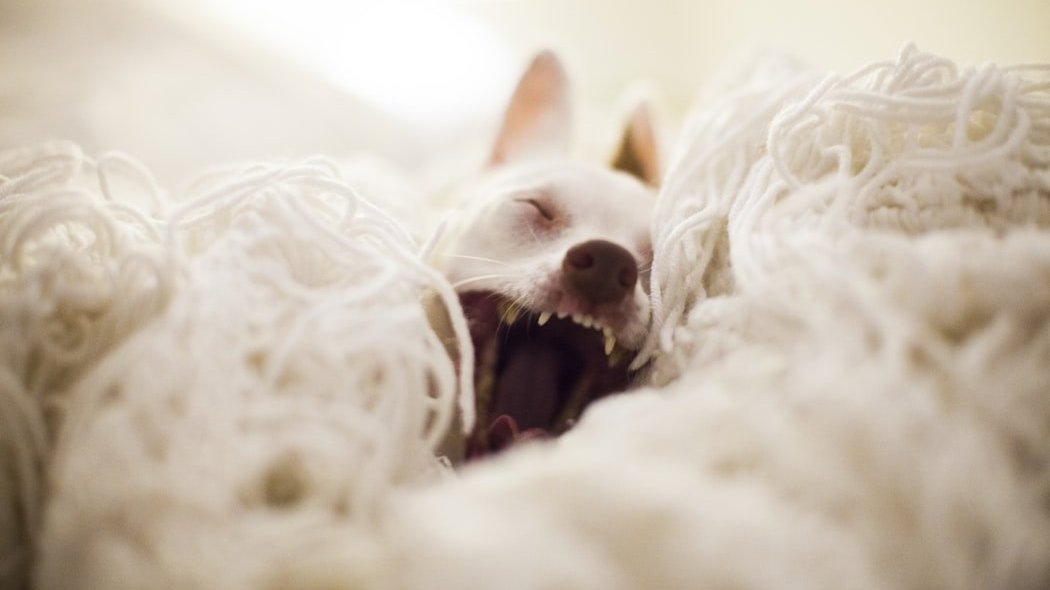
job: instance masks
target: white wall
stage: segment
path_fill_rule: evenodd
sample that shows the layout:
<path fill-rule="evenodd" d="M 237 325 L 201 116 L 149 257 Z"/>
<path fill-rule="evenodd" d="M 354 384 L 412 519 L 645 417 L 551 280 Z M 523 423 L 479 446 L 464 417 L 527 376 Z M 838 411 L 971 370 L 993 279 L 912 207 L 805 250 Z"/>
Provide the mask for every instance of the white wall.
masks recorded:
<path fill-rule="evenodd" d="M 606 116 L 632 83 L 645 78 L 662 101 L 664 121 L 675 122 L 716 66 L 745 48 L 761 44 L 793 52 L 821 67 L 849 69 L 871 60 L 891 58 L 906 40 L 962 62 L 1050 62 L 1050 0 L 887 0 L 872 2 L 821 0 L 776 1 L 604 0 L 193 0 L 0 0 L 0 148 L 60 137 L 75 139 L 92 151 L 116 148 L 138 155 L 168 179 L 182 178 L 209 163 L 233 159 L 367 151 L 412 163 L 488 135 L 519 68 L 537 48 L 552 47 L 564 56 L 575 82 L 578 102 Z"/>

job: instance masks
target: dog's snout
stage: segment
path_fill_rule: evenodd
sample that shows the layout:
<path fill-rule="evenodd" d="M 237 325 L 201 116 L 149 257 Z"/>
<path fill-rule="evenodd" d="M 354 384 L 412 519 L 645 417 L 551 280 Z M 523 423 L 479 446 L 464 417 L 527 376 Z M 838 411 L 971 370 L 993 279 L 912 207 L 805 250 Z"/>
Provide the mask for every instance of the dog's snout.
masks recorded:
<path fill-rule="evenodd" d="M 638 273 L 634 257 L 624 248 L 612 242 L 604 240 L 590 240 L 576 245 L 568 250 L 562 264 L 564 279 L 568 288 L 577 296 L 594 305 L 622 302 L 633 290 L 638 280 Z"/>

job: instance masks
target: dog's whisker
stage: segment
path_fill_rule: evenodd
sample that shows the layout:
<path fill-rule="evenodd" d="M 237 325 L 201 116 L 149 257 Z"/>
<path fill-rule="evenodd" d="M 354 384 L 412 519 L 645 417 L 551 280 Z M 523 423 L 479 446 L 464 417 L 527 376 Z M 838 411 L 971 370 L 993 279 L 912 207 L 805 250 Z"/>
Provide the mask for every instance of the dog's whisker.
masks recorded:
<path fill-rule="evenodd" d="M 522 302 L 528 297 L 525 295 L 516 296 L 510 304 L 519 307 L 524 311 L 529 311 L 529 307 Z"/>
<path fill-rule="evenodd" d="M 437 253 L 439 255 L 448 257 L 487 262 L 506 266 L 510 264 L 506 262 L 484 257 L 449 253 Z"/>
<path fill-rule="evenodd" d="M 527 333 L 531 333 L 532 322 L 531 318 L 534 314 L 532 310 L 523 302 L 527 297 L 527 295 L 519 295 L 511 301 L 510 305 L 518 307 L 520 312 L 524 312 L 529 315 L 525 323 Z"/>
<path fill-rule="evenodd" d="M 534 230 L 531 226 L 527 226 L 531 235 L 537 244 L 543 244 L 543 242 L 537 235 Z"/>
<path fill-rule="evenodd" d="M 491 279 L 510 278 L 514 278 L 514 275 L 508 274 L 492 274 L 488 275 L 482 275 L 461 280 L 452 284 L 452 288 L 458 288 L 469 283 Z"/>
<path fill-rule="evenodd" d="M 517 316 L 520 311 L 511 311 L 515 308 L 516 302 L 500 303 L 506 306 L 500 310 L 496 331 L 500 333 L 502 328 L 506 326 L 507 330 L 502 330 L 504 340 L 502 341 L 505 345 L 509 336 L 509 329 L 516 319 Z"/>

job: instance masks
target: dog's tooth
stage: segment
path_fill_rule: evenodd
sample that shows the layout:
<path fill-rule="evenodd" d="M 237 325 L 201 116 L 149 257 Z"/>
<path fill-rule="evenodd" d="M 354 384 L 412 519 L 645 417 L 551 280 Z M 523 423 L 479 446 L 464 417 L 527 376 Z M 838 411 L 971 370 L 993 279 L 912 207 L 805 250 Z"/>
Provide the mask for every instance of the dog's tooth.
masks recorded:
<path fill-rule="evenodd" d="M 546 324 L 550 319 L 553 313 L 549 311 L 546 311 L 539 314 L 538 321 L 538 325 L 542 326 Z"/>
<path fill-rule="evenodd" d="M 612 353 L 616 345 L 616 339 L 614 335 L 608 330 L 604 331 L 605 341 L 605 353 L 608 357 Z"/>
<path fill-rule="evenodd" d="M 559 319 L 563 319 L 567 317 L 568 314 L 567 313 L 563 311 L 559 311 L 558 313 L 557 311 L 557 316 Z"/>
<path fill-rule="evenodd" d="M 578 324 L 582 324 L 582 318 L 580 314 L 573 314 L 572 316 L 572 320 L 573 322 Z"/>
<path fill-rule="evenodd" d="M 613 367 L 617 366 L 623 359 L 625 355 L 625 350 L 621 347 L 616 347 L 613 351 L 608 357 L 608 366 Z"/>

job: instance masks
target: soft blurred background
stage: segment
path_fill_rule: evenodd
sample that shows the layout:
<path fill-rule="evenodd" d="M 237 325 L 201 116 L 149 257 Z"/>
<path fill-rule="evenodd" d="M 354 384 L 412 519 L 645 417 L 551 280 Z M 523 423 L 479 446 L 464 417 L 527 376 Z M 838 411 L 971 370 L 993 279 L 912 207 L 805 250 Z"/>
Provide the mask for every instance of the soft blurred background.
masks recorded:
<path fill-rule="evenodd" d="M 892 58 L 906 40 L 961 62 L 1050 62 L 1050 0 L 885 0 L 874 2 L 831 0 L 443 0 L 0 0 L 0 149 L 56 138 L 74 139 L 91 152 L 117 148 L 137 156 L 167 182 L 179 181 L 205 166 L 226 161 L 323 153 L 338 156 L 366 153 L 412 168 L 438 154 L 446 156 L 490 132 L 522 64 L 539 48 L 550 47 L 562 54 L 575 83 L 575 100 L 584 113 L 613 113 L 630 97 L 644 92 L 655 99 L 661 120 L 669 127 L 682 118 L 700 87 L 719 64 L 752 46 L 789 51 L 821 68 L 850 69 L 872 60 Z"/>

